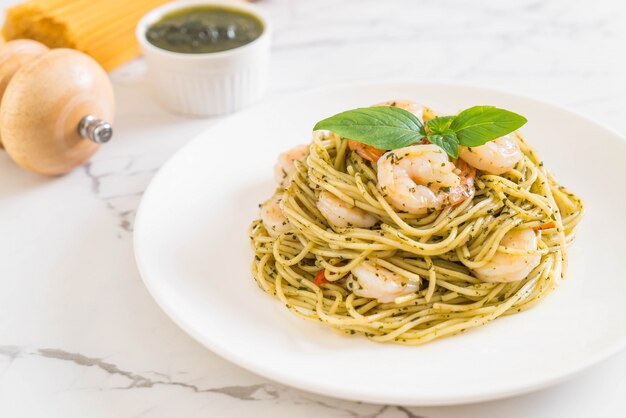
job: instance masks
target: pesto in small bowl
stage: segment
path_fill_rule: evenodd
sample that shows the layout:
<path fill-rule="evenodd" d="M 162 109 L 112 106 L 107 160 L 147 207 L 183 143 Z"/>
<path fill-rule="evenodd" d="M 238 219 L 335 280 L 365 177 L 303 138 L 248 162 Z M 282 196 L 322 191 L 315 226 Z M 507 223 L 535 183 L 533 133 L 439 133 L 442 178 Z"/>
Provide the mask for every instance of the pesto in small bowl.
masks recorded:
<path fill-rule="evenodd" d="M 146 32 L 146 39 L 155 46 L 162 49 L 174 52 L 194 54 L 210 53 L 230 50 L 247 44 L 259 38 L 265 29 L 263 23 L 253 14 L 237 9 L 219 5 L 191 6 L 165 15 L 159 20 L 149 26 Z"/>

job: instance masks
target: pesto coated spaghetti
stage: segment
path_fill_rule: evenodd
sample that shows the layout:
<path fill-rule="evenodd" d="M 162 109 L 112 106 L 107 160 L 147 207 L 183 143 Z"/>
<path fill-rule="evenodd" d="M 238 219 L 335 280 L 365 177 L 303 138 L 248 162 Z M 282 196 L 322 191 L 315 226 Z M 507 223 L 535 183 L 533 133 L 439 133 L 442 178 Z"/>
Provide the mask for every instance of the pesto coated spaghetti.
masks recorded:
<path fill-rule="evenodd" d="M 283 167 L 283 184 L 269 201 L 262 205 L 263 218 L 252 222 L 250 235 L 254 256 L 251 272 L 260 288 L 279 299 L 293 313 L 308 320 L 322 322 L 343 333 L 364 335 L 373 341 L 417 345 L 482 325 L 500 316 L 520 312 L 539 302 L 558 285 L 566 270 L 567 250 L 583 212 L 582 200 L 555 181 L 533 150 L 518 133 L 507 136 L 519 154 L 509 169 L 498 175 L 489 172 L 502 170 L 472 167 L 467 163 L 482 166 L 471 152 L 480 153 L 482 148 L 461 147 L 461 159 L 449 158 L 434 145 L 413 145 L 372 156 L 367 153 L 377 149 L 363 144 L 357 145 L 339 135 L 325 131 L 315 131 L 312 143 L 293 154 L 293 174 Z M 425 207 L 403 209 L 404 202 L 423 202 L 424 195 L 430 198 Z M 389 187 L 384 182 L 383 174 L 395 176 Z M 411 172 L 425 168 L 417 164 L 424 164 L 430 170 L 425 174 Z M 430 174 L 443 180 L 426 181 Z M 452 186 L 445 184 L 444 176 L 449 176 Z M 427 108 L 419 115 L 427 120 Z M 329 212 L 324 202 L 334 205 Z"/>

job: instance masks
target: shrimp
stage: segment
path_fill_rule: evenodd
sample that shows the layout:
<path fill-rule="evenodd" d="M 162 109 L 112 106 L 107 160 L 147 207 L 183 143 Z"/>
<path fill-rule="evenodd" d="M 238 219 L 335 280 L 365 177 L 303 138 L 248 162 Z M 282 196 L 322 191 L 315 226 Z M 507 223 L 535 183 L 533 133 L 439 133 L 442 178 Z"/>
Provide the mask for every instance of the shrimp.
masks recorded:
<path fill-rule="evenodd" d="M 462 187 L 451 188 L 446 202 L 451 205 L 456 205 L 473 196 L 475 191 L 474 184 L 475 186 L 476 169 L 461 159 L 457 159 L 455 164 L 456 168 L 455 173 L 459 175 L 460 179 L 460 184 Z"/>
<path fill-rule="evenodd" d="M 282 187 L 287 188 L 290 184 L 295 174 L 296 170 L 295 161 L 302 161 L 308 151 L 309 146 L 304 144 L 303 145 L 299 145 L 291 149 L 280 154 L 274 168 L 275 181 L 280 184 Z"/>
<path fill-rule="evenodd" d="M 423 106 L 411 101 L 397 100 L 392 101 L 388 101 L 375 104 L 374 107 L 379 106 L 387 106 L 400 108 L 409 112 L 417 116 L 419 120 L 426 121 L 435 118 L 434 112 L 430 108 Z M 380 157 L 385 153 L 385 150 L 378 149 L 369 145 L 365 144 L 349 139 L 348 144 L 349 149 L 355 152 L 364 159 L 373 162 L 377 162 Z"/>
<path fill-rule="evenodd" d="M 464 173 L 448 160 L 448 156 L 443 149 L 435 144 L 415 145 L 390 151 L 378 160 L 378 187 L 385 198 L 396 210 L 418 215 L 422 215 L 430 210 L 440 209 L 443 205 L 455 205 L 474 195 L 473 173 L 469 172 Z"/>
<path fill-rule="evenodd" d="M 348 139 L 348 148 L 352 151 L 356 152 L 360 157 L 368 161 L 377 162 L 381 156 L 385 153 L 385 151 L 363 143 L 350 139 Z"/>
<path fill-rule="evenodd" d="M 387 101 L 376 104 L 373 106 L 385 106 L 396 107 L 407 111 L 413 114 L 417 117 L 422 121 L 427 121 L 434 118 L 435 116 L 434 112 L 429 108 L 425 106 L 420 105 L 412 101 L 402 100 L 393 100 L 391 101 Z"/>
<path fill-rule="evenodd" d="M 496 253 L 489 263 L 482 267 L 473 269 L 475 276 L 480 279 L 487 282 L 509 282 L 518 281 L 526 278 L 531 271 L 540 264 L 541 258 L 541 254 L 510 254 L 499 252 Z M 512 249 L 530 251 L 536 251 L 538 241 L 536 233 L 530 229 L 525 229 L 521 230 L 512 230 L 506 233 L 499 244 Z"/>
<path fill-rule="evenodd" d="M 511 133 L 477 147 L 459 147 L 459 156 L 470 165 L 478 169 L 491 174 L 499 175 L 512 169 L 522 157 L 522 153 L 514 137 L 515 133 Z"/>
<path fill-rule="evenodd" d="M 280 206 L 283 196 L 283 192 L 275 194 L 269 199 L 261 204 L 260 208 L 261 214 L 261 219 L 269 235 L 274 238 L 291 229 L 291 225 L 285 216 Z"/>
<path fill-rule="evenodd" d="M 391 302 L 398 297 L 407 295 L 419 291 L 419 281 L 412 278 L 404 278 L 389 270 L 372 264 L 368 262 L 364 262 L 351 270 L 352 275 L 357 279 L 347 286 L 352 287 L 353 292 L 357 295 L 363 297 L 376 299 L 382 303 L 386 303 Z"/>
<path fill-rule="evenodd" d="M 369 228 L 378 222 L 377 218 L 364 210 L 345 202 L 328 191 L 324 190 L 319 194 L 317 202 L 317 207 L 331 225 L 339 227 L 348 227 L 352 226 L 362 228 Z"/>

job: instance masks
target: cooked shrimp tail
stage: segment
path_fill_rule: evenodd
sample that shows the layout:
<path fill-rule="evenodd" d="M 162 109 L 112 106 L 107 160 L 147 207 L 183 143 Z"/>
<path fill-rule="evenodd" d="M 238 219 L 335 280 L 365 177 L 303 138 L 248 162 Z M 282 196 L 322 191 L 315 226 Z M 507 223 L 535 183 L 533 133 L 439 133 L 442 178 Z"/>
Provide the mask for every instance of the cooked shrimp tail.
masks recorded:
<path fill-rule="evenodd" d="M 324 190 L 319 194 L 317 202 L 317 207 L 331 225 L 339 227 L 352 227 L 369 228 L 378 222 L 377 218 L 364 210 L 357 207 L 346 202 L 329 192 Z"/>
<path fill-rule="evenodd" d="M 376 299 L 382 303 L 392 302 L 397 298 L 419 291 L 419 281 L 414 278 L 405 278 L 389 270 L 366 261 L 351 270 L 351 271 L 356 280 L 348 284 L 356 295 L 363 297 Z"/>
<path fill-rule="evenodd" d="M 472 196 L 474 192 L 474 184 L 472 170 L 467 169 L 463 172 L 450 162 L 444 150 L 436 145 L 415 145 L 390 151 L 385 154 L 378 162 L 378 187 L 385 198 L 396 210 L 419 215 L 424 214 L 431 210 L 437 210 L 444 206 L 457 204 Z"/>

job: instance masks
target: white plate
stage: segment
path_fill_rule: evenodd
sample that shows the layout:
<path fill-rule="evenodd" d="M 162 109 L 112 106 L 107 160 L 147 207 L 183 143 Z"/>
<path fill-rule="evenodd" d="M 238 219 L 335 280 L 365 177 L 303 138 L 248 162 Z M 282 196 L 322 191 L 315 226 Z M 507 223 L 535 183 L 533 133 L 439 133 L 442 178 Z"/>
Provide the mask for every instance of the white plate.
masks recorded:
<path fill-rule="evenodd" d="M 413 405 L 437 405 L 481 401 L 525 392 L 553 384 L 613 354 L 626 343 L 626 284 L 625 217 L 626 142 L 610 130 L 568 111 L 532 99 L 486 89 L 465 86 L 395 82 L 341 87 L 283 98 L 233 116 L 194 139 L 163 166 L 144 195 L 136 221 L 135 252 L 141 275 L 156 301 L 178 325 L 211 350 L 242 367 L 285 384 L 327 395 L 361 401 Z M 269 196 L 274 188 L 272 168 L 277 154 L 288 147 L 309 141 L 312 126 L 320 119 L 343 110 L 396 98 L 417 100 L 438 109 L 458 109 L 480 104 L 501 106 L 526 116 L 529 121 L 522 131 L 559 181 L 581 195 L 588 207 L 575 243 L 570 249 L 571 263 L 567 281 L 538 306 L 521 314 L 501 318 L 474 331 L 417 347 L 373 343 L 364 338 L 338 335 L 322 325 L 305 322 L 287 311 L 279 302 L 258 289 L 249 271 L 252 254 L 246 228 L 258 214 L 257 204 Z"/>

